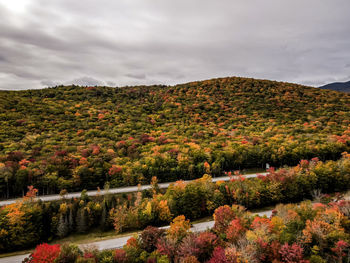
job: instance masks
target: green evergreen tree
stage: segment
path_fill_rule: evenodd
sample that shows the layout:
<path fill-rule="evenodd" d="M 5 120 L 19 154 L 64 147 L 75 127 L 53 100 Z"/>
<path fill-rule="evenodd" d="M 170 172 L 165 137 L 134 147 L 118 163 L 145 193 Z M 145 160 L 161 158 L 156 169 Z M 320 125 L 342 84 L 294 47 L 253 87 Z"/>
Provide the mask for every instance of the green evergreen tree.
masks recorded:
<path fill-rule="evenodd" d="M 74 222 L 73 207 L 69 207 L 69 212 L 68 221 L 69 231 L 74 231 L 74 226 L 75 226 Z"/>
<path fill-rule="evenodd" d="M 80 233 L 85 233 L 88 229 L 88 216 L 87 212 L 85 208 L 80 208 L 77 212 L 76 224 L 77 228 L 77 232 Z"/>
<path fill-rule="evenodd" d="M 62 238 L 68 235 L 69 229 L 68 223 L 66 219 L 66 216 L 62 214 L 61 213 L 59 220 L 57 230 L 57 236 L 61 238 Z"/>
<path fill-rule="evenodd" d="M 105 199 L 102 204 L 102 210 L 100 222 L 100 226 L 101 230 L 106 230 L 108 227 L 108 209 Z"/>

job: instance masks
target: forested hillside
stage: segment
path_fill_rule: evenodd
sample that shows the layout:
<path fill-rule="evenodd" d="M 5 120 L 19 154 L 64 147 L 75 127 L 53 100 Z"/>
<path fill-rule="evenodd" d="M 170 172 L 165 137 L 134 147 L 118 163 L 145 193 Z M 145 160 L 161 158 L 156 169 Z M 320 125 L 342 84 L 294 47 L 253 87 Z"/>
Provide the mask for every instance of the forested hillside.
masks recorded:
<path fill-rule="evenodd" d="M 102 87 L 83 87 L 73 86 L 21 91 L 0 91 L 0 197 L 19 196 L 30 184 L 39 189 L 40 194 L 53 193 L 65 188 L 69 191 L 101 187 L 109 180 L 111 187 L 149 182 L 154 175 L 161 181 L 169 181 L 200 177 L 206 172 L 216 176 L 226 170 L 254 167 L 261 167 L 266 163 L 276 166 L 297 164 L 299 160 L 318 157 L 322 160 L 339 158 L 344 151 L 350 151 L 350 94 L 341 93 L 293 84 L 243 78 L 223 78 L 172 86 L 143 86 L 118 88 Z"/>

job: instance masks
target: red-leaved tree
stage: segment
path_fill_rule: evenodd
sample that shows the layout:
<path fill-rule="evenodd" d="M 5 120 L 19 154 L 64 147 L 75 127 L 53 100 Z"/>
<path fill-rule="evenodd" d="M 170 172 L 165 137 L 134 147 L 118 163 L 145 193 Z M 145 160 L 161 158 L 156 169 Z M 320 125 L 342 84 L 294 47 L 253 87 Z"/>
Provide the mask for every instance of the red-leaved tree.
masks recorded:
<path fill-rule="evenodd" d="M 286 243 L 281 247 L 280 252 L 282 258 L 282 262 L 291 263 L 308 263 L 309 261 L 303 259 L 303 248 L 299 245 L 295 243 L 294 242 L 291 246 L 287 243 Z"/>

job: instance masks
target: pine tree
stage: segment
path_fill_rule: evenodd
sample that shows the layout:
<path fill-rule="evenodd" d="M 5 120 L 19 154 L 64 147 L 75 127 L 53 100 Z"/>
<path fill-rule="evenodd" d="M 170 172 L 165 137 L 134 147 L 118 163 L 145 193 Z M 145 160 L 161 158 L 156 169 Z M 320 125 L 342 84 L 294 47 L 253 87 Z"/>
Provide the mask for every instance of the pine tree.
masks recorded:
<path fill-rule="evenodd" d="M 100 224 L 100 228 L 103 230 L 106 230 L 108 227 L 108 208 L 105 200 L 104 202 L 103 200 L 102 209 Z"/>
<path fill-rule="evenodd" d="M 70 232 L 74 231 L 74 225 L 75 227 L 74 221 L 73 208 L 71 207 L 69 207 L 69 212 L 68 221 L 69 231 L 72 231 Z"/>
<path fill-rule="evenodd" d="M 57 229 L 57 236 L 61 238 L 66 237 L 69 231 L 69 230 L 67 221 L 64 215 L 62 214 L 61 213 Z"/>
<path fill-rule="evenodd" d="M 78 233 L 85 233 L 87 231 L 88 227 L 88 217 L 86 209 L 82 208 L 80 208 L 77 212 L 77 218 L 76 222 L 77 230 Z"/>
<path fill-rule="evenodd" d="M 108 205 L 110 209 L 113 208 L 115 208 L 117 204 L 117 202 L 116 197 L 112 195 L 112 197 L 111 197 Z"/>

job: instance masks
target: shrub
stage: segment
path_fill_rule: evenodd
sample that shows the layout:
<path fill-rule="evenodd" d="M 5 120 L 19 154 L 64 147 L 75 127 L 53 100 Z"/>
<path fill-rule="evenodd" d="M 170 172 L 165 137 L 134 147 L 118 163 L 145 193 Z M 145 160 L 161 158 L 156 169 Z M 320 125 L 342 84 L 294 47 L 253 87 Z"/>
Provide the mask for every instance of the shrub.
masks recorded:
<path fill-rule="evenodd" d="M 39 245 L 38 245 L 35 250 L 31 255 L 31 259 L 32 258 L 30 262 L 35 263 L 53 263 L 57 259 L 59 255 L 61 250 L 60 245 L 50 245 L 46 243 L 43 244 Z"/>
<path fill-rule="evenodd" d="M 59 255 L 56 260 L 55 263 L 68 263 L 75 262 L 79 257 L 83 256 L 82 252 L 77 245 L 73 244 L 68 244 L 66 243 L 61 246 L 61 250 Z"/>
<path fill-rule="evenodd" d="M 116 249 L 114 252 L 114 258 L 115 262 L 120 263 L 126 263 L 127 261 L 127 255 L 125 250 L 121 249 Z"/>

